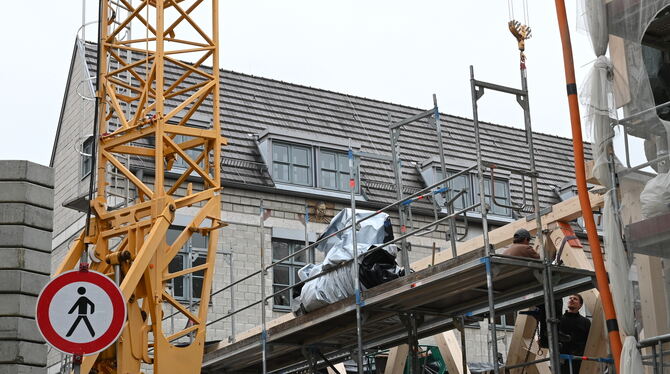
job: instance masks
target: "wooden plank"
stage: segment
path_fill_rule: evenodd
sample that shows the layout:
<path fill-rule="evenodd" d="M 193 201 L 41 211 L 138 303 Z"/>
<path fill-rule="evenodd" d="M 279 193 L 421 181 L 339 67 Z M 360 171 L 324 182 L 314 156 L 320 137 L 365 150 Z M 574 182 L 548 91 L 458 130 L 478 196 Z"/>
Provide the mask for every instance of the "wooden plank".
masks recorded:
<path fill-rule="evenodd" d="M 614 67 L 613 82 L 615 102 L 618 108 L 622 107 L 631 101 L 630 88 L 628 78 L 628 69 L 626 59 L 626 52 L 624 44 L 624 39 L 616 35 L 610 34 L 608 43 L 613 66 Z"/>
<path fill-rule="evenodd" d="M 456 330 L 450 330 L 434 336 L 436 343 L 445 362 L 449 373 L 453 373 L 464 374 L 463 371 L 462 352 L 461 345 L 456 335 Z M 465 374 L 470 374 L 469 368 Z"/>
<path fill-rule="evenodd" d="M 554 223 L 558 221 L 571 221 L 581 217 L 581 208 L 577 196 L 552 206 L 552 211 L 542 216 L 542 224 L 543 228 L 547 228 Z M 489 232 L 489 241 L 495 248 L 499 248 L 511 244 L 514 232 L 522 228 L 528 230 L 533 236 L 537 229 L 535 220 L 528 221 L 524 218 L 496 229 Z M 460 255 L 471 251 L 483 247 L 483 239 L 482 236 L 457 244 L 457 254 Z M 428 256 L 411 264 L 412 269 L 416 271 L 421 270 L 430 265 L 432 257 Z M 592 208 L 601 207 L 604 202 L 604 196 L 600 195 L 589 193 Z M 435 255 L 435 263 L 439 263 L 447 260 L 452 257 L 450 251 L 441 251 Z"/>
<path fill-rule="evenodd" d="M 605 325 L 605 318 L 600 298 L 596 290 L 592 290 L 581 294 L 584 298 L 587 309 L 591 312 L 592 318 L 591 327 L 587 341 L 584 355 L 592 357 L 608 357 L 608 340 Z M 583 361 L 581 367 L 580 374 L 592 374 L 601 373 L 601 364 L 593 361 Z M 595 300 L 587 301 L 587 298 L 591 295 L 596 295 Z"/>
<path fill-rule="evenodd" d="M 346 369 L 344 363 L 339 363 L 334 365 L 335 368 L 339 374 L 346 374 Z M 329 367 L 327 369 L 328 374 L 336 374 L 336 371 Z"/>
<path fill-rule="evenodd" d="M 601 184 L 598 179 L 594 176 L 593 171 L 595 166 L 595 162 L 594 160 L 590 160 L 583 163 L 585 164 L 585 168 L 586 182 L 589 183 L 596 184 L 600 185 Z"/>
<path fill-rule="evenodd" d="M 525 362 L 532 361 L 531 355 L 528 349 L 533 341 L 535 336 L 537 322 L 535 318 L 526 315 L 518 314 L 515 322 L 514 333 L 511 338 L 506 363 L 509 366 L 519 364 Z M 524 372 L 524 368 L 511 369 L 509 374 L 520 374 Z M 538 370 L 534 367 L 528 367 L 526 371 L 529 374 Z"/>
<path fill-rule="evenodd" d="M 404 371 L 407 356 L 409 351 L 409 346 L 406 344 L 404 344 L 391 348 L 388 357 L 386 367 L 384 373 L 387 374 L 402 374 Z"/>
<path fill-rule="evenodd" d="M 658 295 L 666 295 L 665 286 L 662 275 L 664 271 L 661 258 L 642 255 L 636 255 L 635 259 L 638 269 L 638 275 L 642 320 L 644 328 L 644 334 L 647 338 L 660 335 L 665 334 L 670 332 L 670 327 L 666 318 L 668 310 L 665 298 Z"/>

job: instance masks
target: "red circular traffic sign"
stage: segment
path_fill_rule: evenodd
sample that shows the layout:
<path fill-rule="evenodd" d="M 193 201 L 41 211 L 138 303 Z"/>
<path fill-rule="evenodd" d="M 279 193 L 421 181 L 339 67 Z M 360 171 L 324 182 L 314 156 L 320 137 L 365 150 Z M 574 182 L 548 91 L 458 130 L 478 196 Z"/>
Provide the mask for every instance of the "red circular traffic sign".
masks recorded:
<path fill-rule="evenodd" d="M 122 331 L 126 318 L 126 305 L 123 295 L 118 287 L 110 278 L 99 272 L 72 270 L 64 273 L 51 280 L 42 290 L 37 300 L 36 313 L 36 320 L 39 331 L 47 342 L 59 351 L 70 354 L 85 355 L 95 354 L 105 349 L 115 342 Z"/>

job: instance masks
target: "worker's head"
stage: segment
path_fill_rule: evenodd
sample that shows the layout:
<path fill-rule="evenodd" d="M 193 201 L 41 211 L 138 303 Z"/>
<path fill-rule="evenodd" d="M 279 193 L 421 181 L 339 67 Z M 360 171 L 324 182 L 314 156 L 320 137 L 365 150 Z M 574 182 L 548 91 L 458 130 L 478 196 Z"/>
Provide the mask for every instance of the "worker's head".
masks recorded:
<path fill-rule="evenodd" d="M 578 312 L 581 308 L 583 304 L 583 297 L 579 294 L 573 294 L 568 297 L 567 307 L 569 311 L 574 313 Z"/>
<path fill-rule="evenodd" d="M 513 239 L 513 243 L 517 244 L 515 243 L 527 244 L 530 242 L 531 238 L 530 232 L 524 229 L 518 229 L 514 234 Z"/>

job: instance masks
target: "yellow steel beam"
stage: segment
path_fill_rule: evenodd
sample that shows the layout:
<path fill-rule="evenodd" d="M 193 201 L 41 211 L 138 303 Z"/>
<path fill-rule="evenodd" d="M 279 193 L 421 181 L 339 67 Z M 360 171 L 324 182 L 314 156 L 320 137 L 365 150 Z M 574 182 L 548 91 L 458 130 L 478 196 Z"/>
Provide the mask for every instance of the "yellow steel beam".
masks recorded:
<path fill-rule="evenodd" d="M 96 355 L 85 357 L 80 373 L 95 372 L 109 374 L 138 372 L 143 365 L 150 365 L 155 374 L 200 372 L 219 229 L 224 226 L 221 220 L 221 147 L 228 143 L 221 136 L 219 99 L 218 0 L 144 0 L 132 6 L 128 0 L 118 0 L 127 10 L 117 10 L 116 0 L 102 0 L 97 99 L 98 112 L 95 181 L 96 187 L 89 229 L 74 241 L 57 273 L 77 268 L 80 259 L 92 256 L 100 260 L 91 263 L 90 268 L 121 279 L 120 287 L 128 305 L 128 319 L 119 343 Z M 169 273 L 168 265 L 195 232 L 208 238 L 206 262 Z M 185 305 L 166 291 L 167 283 L 197 272 L 205 273 L 197 305 Z M 139 198 L 120 209 L 107 207 L 108 198 L 115 195 L 109 173 L 113 169 L 135 187 Z M 197 209 L 191 222 L 170 246 L 165 238 L 178 210 L 187 206 Z M 163 331 L 163 309 L 165 304 L 174 306 L 181 317 L 192 321 L 192 325 L 173 331 Z M 211 128 L 203 129 L 184 126 L 205 101 L 212 104 Z M 176 155 L 184 159 L 190 167 L 174 181 L 166 179 L 165 164 Z M 153 164 L 155 181 L 150 183 L 134 175 L 136 155 Z M 194 170 L 203 177 L 204 192 L 179 188 Z M 198 25 L 192 15 L 211 13 L 211 28 L 206 29 Z M 123 40 L 124 28 L 131 25 L 136 35 L 145 35 L 133 40 Z M 175 76 L 173 69 L 167 76 L 164 65 L 168 61 L 183 70 Z M 178 125 L 168 125 L 167 120 L 186 110 Z M 200 154 L 192 160 L 185 151 L 197 147 Z M 178 143 L 173 140 L 176 135 L 184 135 L 190 139 Z M 198 52 L 193 66 L 182 62 L 193 58 L 193 52 Z M 197 76 L 197 83 L 187 82 L 188 76 Z M 145 31 L 137 32 L 136 26 L 145 27 Z M 122 251 L 130 254 L 129 258 L 120 255 Z M 174 105 L 173 100 L 187 97 Z M 189 344 L 182 346 L 187 336 Z"/>

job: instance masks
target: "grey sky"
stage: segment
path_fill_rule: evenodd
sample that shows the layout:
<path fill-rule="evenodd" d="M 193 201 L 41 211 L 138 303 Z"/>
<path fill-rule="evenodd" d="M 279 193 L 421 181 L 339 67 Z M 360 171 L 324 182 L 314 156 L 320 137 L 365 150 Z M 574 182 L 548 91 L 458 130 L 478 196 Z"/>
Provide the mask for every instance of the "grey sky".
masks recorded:
<path fill-rule="evenodd" d="M 348 0 L 332 1 L 298 0 L 220 0 L 221 68 L 426 109 L 432 105 L 431 95 L 436 92 L 441 112 L 466 117 L 472 117 L 468 65 L 473 64 L 478 79 L 519 87 L 518 52 L 515 41 L 507 29 L 508 2 L 503 0 L 453 1 Z M 48 165 L 76 33 L 81 23 L 81 0 L 65 1 L 15 1 L 5 5 L 0 30 L 4 53 L 0 62 L 0 106 L 3 132 L 0 138 L 0 159 L 25 159 Z M 533 38 L 527 42 L 528 71 L 532 120 L 535 131 L 571 137 L 560 42 L 553 1 L 529 1 L 529 24 L 533 30 Z M 488 92 L 480 104 L 480 119 L 514 127 L 522 127 L 522 112 L 513 98 Z M 588 70 L 587 64 L 594 58 L 587 37 L 576 30 L 576 9 L 574 1 L 568 1 L 568 16 L 570 20 L 579 84 Z M 98 1 L 88 0 L 89 21 L 93 20 Z M 522 0 L 516 0 L 515 15 L 523 21 Z M 95 36 L 94 27 L 88 29 L 87 40 Z"/>

